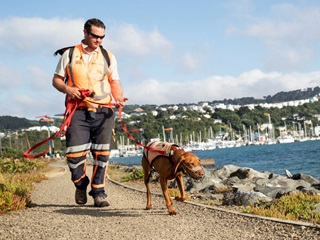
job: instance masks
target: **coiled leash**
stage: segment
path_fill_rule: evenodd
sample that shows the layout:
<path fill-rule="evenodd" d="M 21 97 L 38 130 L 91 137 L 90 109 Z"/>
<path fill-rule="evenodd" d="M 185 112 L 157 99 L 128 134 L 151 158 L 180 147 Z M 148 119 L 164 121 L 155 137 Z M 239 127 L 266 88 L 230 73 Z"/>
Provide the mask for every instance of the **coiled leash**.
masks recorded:
<path fill-rule="evenodd" d="M 64 115 L 64 120 L 60 127 L 60 129 L 49 137 L 42 141 L 36 144 L 23 153 L 23 157 L 31 159 L 38 158 L 42 157 L 48 153 L 50 149 L 49 145 L 46 150 L 36 155 L 31 155 L 32 151 L 54 139 L 65 136 L 65 134 L 71 122 L 72 117 L 75 111 L 78 107 L 80 103 L 84 101 L 89 103 L 96 104 L 100 104 L 100 106 L 109 107 L 113 107 L 117 105 L 114 103 L 102 104 L 89 99 L 87 97 L 91 96 L 92 92 L 84 89 L 80 89 L 81 97 L 82 95 L 82 100 L 78 99 L 68 99 Z M 154 149 L 150 147 L 144 145 L 140 142 L 135 139 L 128 131 L 126 126 L 122 120 L 122 110 L 123 106 L 120 105 L 118 108 L 118 112 L 119 120 L 121 124 L 123 130 L 126 134 L 129 139 L 133 141 L 139 146 L 143 147 L 149 151 L 156 151 L 163 155 L 167 152 Z M 124 100 L 128 100 L 126 97 Z"/>
<path fill-rule="evenodd" d="M 61 137 L 65 136 L 66 131 L 69 126 L 71 122 L 72 117 L 75 111 L 81 102 L 86 101 L 86 102 L 95 103 L 97 103 L 93 101 L 86 98 L 90 96 L 91 96 L 91 91 L 83 89 L 80 89 L 81 96 L 83 100 L 77 99 L 68 99 L 64 115 L 64 120 L 60 127 L 59 131 L 56 132 L 49 137 L 33 146 L 23 153 L 24 158 L 31 158 L 29 159 L 39 158 L 45 155 L 49 152 L 50 146 L 43 152 L 36 155 L 31 155 L 31 152 L 37 148 L 45 144 L 51 140 L 53 140 L 59 137 Z M 114 103 L 102 104 L 98 103 L 102 106 L 109 107 L 115 106 L 115 104 Z"/>

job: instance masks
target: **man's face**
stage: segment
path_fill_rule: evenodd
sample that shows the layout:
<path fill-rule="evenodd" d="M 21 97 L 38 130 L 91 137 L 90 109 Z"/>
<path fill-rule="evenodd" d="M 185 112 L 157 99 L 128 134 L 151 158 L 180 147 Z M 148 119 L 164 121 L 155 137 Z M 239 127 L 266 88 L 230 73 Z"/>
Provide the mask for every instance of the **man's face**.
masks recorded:
<path fill-rule="evenodd" d="M 95 49 L 98 48 L 101 44 L 105 35 L 105 30 L 104 28 L 100 28 L 95 26 L 92 26 L 90 32 L 85 30 L 85 43 L 89 46 L 87 47 Z"/>

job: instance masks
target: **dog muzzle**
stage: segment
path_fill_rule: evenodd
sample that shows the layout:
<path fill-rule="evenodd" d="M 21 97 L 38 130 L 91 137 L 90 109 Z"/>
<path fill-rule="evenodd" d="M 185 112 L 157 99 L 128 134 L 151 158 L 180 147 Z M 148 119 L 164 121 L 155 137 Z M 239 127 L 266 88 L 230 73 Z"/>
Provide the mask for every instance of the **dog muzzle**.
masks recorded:
<path fill-rule="evenodd" d="M 183 167 L 183 168 L 188 175 L 192 178 L 196 180 L 201 180 L 199 181 L 203 180 L 204 177 L 204 170 L 202 166 L 198 166 L 196 167 L 190 168 L 183 163 L 181 164 Z M 201 175 L 196 173 L 199 171 L 201 171 L 203 174 Z"/>

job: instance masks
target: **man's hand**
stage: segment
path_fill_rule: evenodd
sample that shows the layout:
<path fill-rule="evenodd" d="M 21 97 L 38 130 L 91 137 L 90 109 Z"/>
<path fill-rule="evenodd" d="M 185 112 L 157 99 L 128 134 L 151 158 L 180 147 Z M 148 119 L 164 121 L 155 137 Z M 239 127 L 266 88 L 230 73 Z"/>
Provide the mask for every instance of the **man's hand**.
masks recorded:
<path fill-rule="evenodd" d="M 72 99 L 77 100 L 77 99 L 80 100 L 82 99 L 82 96 L 78 88 L 74 87 L 67 86 L 66 89 L 66 93 L 68 96 L 69 97 Z"/>
<path fill-rule="evenodd" d="M 82 99 L 81 93 L 80 93 L 79 89 L 75 87 L 71 87 L 67 85 L 64 81 L 64 78 L 56 74 L 55 74 L 52 81 L 53 86 L 59 91 L 63 93 L 67 94 L 68 97 L 72 99 Z"/>
<path fill-rule="evenodd" d="M 127 99 L 129 98 L 123 98 L 119 100 L 116 100 L 115 107 L 117 108 L 124 107 L 126 105 L 125 101 L 129 100 Z"/>

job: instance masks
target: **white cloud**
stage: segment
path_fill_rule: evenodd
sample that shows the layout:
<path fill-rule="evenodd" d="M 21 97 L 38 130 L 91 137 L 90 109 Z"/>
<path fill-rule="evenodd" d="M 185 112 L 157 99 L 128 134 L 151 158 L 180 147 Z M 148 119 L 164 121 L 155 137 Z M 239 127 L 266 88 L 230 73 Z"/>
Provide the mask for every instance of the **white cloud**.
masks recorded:
<path fill-rule="evenodd" d="M 0 20 L 0 49 L 5 48 L 8 44 L 21 54 L 21 53 L 26 52 L 28 53 L 36 51 L 41 51 L 45 48 L 49 47 L 60 48 L 79 42 L 83 35 L 82 32 L 84 21 L 83 19 L 75 19 L 53 18 L 49 19 L 39 18 L 32 18 L 12 17 L 4 20 Z"/>
<path fill-rule="evenodd" d="M 110 27 L 109 34 L 107 31 L 108 45 L 109 47 L 118 53 L 123 54 L 130 54 L 139 56 L 150 55 L 159 55 L 163 57 L 173 48 L 173 44 L 167 39 L 156 29 L 150 32 L 145 32 L 141 30 L 135 26 L 128 24 L 124 25 L 121 25 Z"/>
<path fill-rule="evenodd" d="M 238 76 L 213 76 L 203 79 L 199 79 L 191 82 L 174 82 L 174 81 L 164 84 L 160 81 L 155 79 L 148 79 L 140 83 L 125 90 L 125 95 L 129 97 L 128 104 L 155 104 L 194 103 L 201 101 L 208 101 L 239 98 L 245 97 L 264 98 L 262 96 L 273 95 L 281 91 L 290 91 L 300 89 L 307 87 L 314 87 L 320 85 L 320 72 L 283 74 L 276 72 L 265 73 L 258 70 L 252 70 L 243 73 Z"/>
<path fill-rule="evenodd" d="M 281 71 L 294 70 L 299 67 L 304 66 L 309 62 L 315 58 L 316 46 L 315 42 L 319 41 L 320 37 L 320 30 L 317 23 L 320 21 L 320 9 L 302 6 L 287 4 L 275 4 L 271 9 L 267 18 L 258 16 L 255 16 L 253 11 L 251 17 L 246 18 L 247 22 L 244 26 L 239 25 L 233 25 L 227 29 L 227 33 L 237 35 L 243 35 L 259 39 L 266 46 L 266 54 L 263 58 L 266 70 L 276 70 Z"/>

